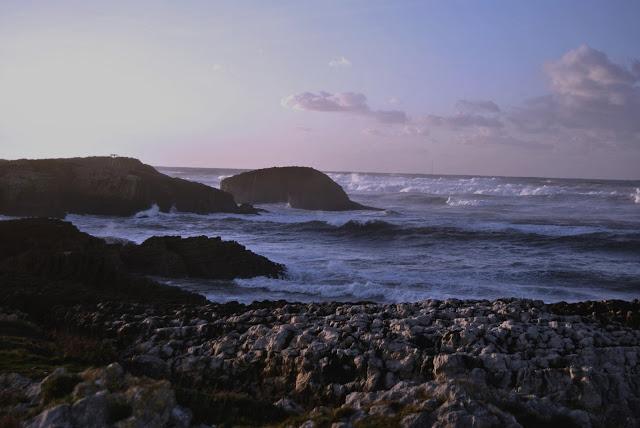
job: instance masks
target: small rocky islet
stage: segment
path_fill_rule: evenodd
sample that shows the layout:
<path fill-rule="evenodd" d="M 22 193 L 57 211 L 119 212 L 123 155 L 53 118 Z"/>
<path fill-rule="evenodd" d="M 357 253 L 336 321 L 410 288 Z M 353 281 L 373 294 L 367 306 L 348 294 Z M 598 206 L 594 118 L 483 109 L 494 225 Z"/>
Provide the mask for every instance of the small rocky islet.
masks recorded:
<path fill-rule="evenodd" d="M 336 211 L 363 210 L 380 210 L 377 208 L 369 207 L 351 200 L 341 186 L 324 173 L 309 167 L 290 166 L 286 167 L 274 167 L 248 171 L 223 179 L 220 184 L 221 190 L 231 193 L 238 202 L 250 204 L 273 203 L 286 203 L 292 208 L 311 210 Z"/>
<path fill-rule="evenodd" d="M 384 304 L 366 302 L 305 304 L 280 301 L 215 304 L 196 294 L 159 283 L 154 277 L 227 279 L 286 275 L 286 268 L 235 243 L 207 237 L 153 237 L 142 243 L 110 242 L 83 233 L 70 223 L 54 219 L 32 218 L 0 221 L 0 427 L 196 427 L 213 426 L 332 427 L 631 427 L 640 426 L 640 301 L 611 301 L 548 304 L 527 299 L 469 300 L 428 300 L 414 303 Z M 28 193 L 42 177 L 22 178 L 0 167 L 0 208 L 10 211 L 5 203 Z M 46 199 L 39 205 L 22 204 L 18 210 L 49 211 L 51 216 L 72 211 Z M 137 197 L 128 201 L 122 215 L 137 204 L 151 202 Z M 229 193 L 229 211 L 244 210 Z M 131 184 L 132 194 L 144 195 L 142 184 Z M 180 201 L 168 199 L 164 208 L 169 209 Z M 137 178 L 127 178 L 126 183 L 141 183 Z"/>

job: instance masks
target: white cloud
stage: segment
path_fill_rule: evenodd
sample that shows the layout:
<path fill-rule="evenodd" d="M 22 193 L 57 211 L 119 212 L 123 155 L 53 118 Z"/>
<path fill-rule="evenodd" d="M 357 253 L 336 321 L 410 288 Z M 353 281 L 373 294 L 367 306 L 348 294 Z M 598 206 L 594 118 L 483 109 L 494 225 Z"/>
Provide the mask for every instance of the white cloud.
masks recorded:
<path fill-rule="evenodd" d="M 502 109 L 492 100 L 458 100 L 452 115 L 437 115 L 431 114 L 412 120 L 402 110 L 371 110 L 364 94 L 352 92 L 332 93 L 324 92 L 314 93 L 306 92 L 289 96 L 281 101 L 284 106 L 298 110 L 355 114 L 365 116 L 381 124 L 401 126 L 394 129 L 368 129 L 362 132 L 375 136 L 426 135 L 446 136 L 448 140 L 471 144 L 498 144 L 537 149 L 551 149 L 562 145 L 571 146 L 576 149 L 585 148 L 628 146 L 640 147 L 640 62 L 635 62 L 628 67 L 613 62 L 602 52 L 584 45 L 566 53 L 559 59 L 546 64 L 545 70 L 550 82 L 550 93 L 526 100 L 518 106 Z M 398 100 L 392 97 L 388 102 L 395 104 Z"/>
<path fill-rule="evenodd" d="M 328 65 L 331 67 L 338 68 L 343 67 L 351 67 L 352 64 L 350 60 L 343 56 L 339 56 L 334 58 L 329 61 Z"/>
<path fill-rule="evenodd" d="M 493 101 L 479 101 L 459 100 L 456 105 L 456 114 L 449 116 L 428 115 L 419 121 L 431 129 L 439 129 L 452 135 L 454 140 L 469 144 L 504 144 L 538 149 L 565 146 L 590 149 L 601 147 L 632 146 L 640 148 L 640 68 L 638 61 L 629 67 L 614 63 L 602 52 L 584 45 L 566 53 L 560 59 L 547 63 L 544 68 L 550 83 L 550 93 L 526 100 L 520 105 L 503 111 Z"/>
<path fill-rule="evenodd" d="M 523 105 L 513 110 L 508 117 L 519 131 L 530 134 L 538 134 L 540 138 L 554 138 L 561 135 L 568 141 L 575 141 L 590 145 L 627 144 L 640 145 L 640 89 L 637 85 L 640 81 L 637 63 L 628 68 L 614 63 L 602 52 L 584 45 L 563 55 L 559 60 L 548 63 L 544 68 L 550 81 L 551 93 L 543 96 L 526 100 Z"/>
<path fill-rule="evenodd" d="M 224 67 L 220 64 L 217 64 L 217 63 L 212 66 L 212 69 L 214 72 L 218 72 L 223 71 Z"/>
<path fill-rule="evenodd" d="M 368 117 L 381 123 L 390 124 L 402 124 L 407 122 L 408 118 L 405 112 L 397 110 L 371 110 L 368 105 L 366 97 L 364 94 L 352 92 L 332 93 L 322 91 L 318 93 L 305 92 L 285 97 L 281 102 L 283 106 L 296 110 L 326 112 L 336 112 L 356 114 Z"/>

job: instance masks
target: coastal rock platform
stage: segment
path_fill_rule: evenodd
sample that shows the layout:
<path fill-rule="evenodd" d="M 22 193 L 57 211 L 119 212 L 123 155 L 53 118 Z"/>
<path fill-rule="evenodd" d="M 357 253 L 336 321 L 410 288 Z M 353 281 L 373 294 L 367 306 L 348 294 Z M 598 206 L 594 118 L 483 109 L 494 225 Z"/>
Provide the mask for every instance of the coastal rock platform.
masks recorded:
<path fill-rule="evenodd" d="M 134 375 L 170 380 L 178 391 L 209 391 L 214 396 L 222 392 L 247 395 L 257 403 L 271 403 L 272 424 L 299 427 L 365 427 L 376 426 L 431 427 L 526 427 L 551 426 L 574 427 L 637 427 L 640 420 L 640 331 L 638 327 L 640 302 L 608 301 L 549 305 L 537 300 L 502 299 L 493 301 L 435 300 L 404 304 L 342 303 L 298 304 L 268 301 L 247 306 L 239 304 L 167 305 L 112 303 L 58 309 L 56 318 L 78 331 L 90 331 L 118 344 L 118 362 Z M 224 420 L 192 405 L 194 421 L 226 425 Z M 178 401 L 187 408 L 194 401 Z"/>

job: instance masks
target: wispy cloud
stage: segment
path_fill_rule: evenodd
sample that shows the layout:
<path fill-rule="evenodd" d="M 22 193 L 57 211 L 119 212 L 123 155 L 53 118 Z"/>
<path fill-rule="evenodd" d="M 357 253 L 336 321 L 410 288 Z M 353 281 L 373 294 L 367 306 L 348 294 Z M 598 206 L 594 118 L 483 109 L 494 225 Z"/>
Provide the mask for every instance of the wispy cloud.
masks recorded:
<path fill-rule="evenodd" d="M 501 128 L 503 124 L 500 119 L 476 114 L 458 114 L 450 116 L 445 116 L 429 115 L 421 119 L 421 122 L 431 127 L 440 127 L 452 130 L 480 127 L 483 128 Z"/>
<path fill-rule="evenodd" d="M 498 113 L 501 111 L 499 107 L 495 102 L 488 100 L 459 100 L 456 104 L 456 108 L 459 112 L 466 113 Z"/>
<path fill-rule="evenodd" d="M 345 57 L 344 56 L 340 56 L 334 58 L 329 61 L 328 66 L 338 68 L 343 67 L 351 67 L 352 65 L 351 61 Z"/>
<path fill-rule="evenodd" d="M 305 92 L 288 96 L 283 99 L 280 103 L 285 107 L 297 110 L 356 114 L 368 117 L 381 123 L 390 124 L 402 124 L 408 122 L 408 117 L 404 111 L 396 110 L 373 110 L 368 106 L 366 96 L 360 93 L 351 92 L 331 93 L 322 91 L 317 93 Z"/>

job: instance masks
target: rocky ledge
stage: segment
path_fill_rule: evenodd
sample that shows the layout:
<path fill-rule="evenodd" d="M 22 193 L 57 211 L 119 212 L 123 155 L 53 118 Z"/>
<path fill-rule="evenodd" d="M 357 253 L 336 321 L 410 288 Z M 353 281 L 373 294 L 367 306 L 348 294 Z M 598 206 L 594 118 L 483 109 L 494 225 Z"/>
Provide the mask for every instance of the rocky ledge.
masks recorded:
<path fill-rule="evenodd" d="M 312 210 L 339 211 L 352 210 L 377 210 L 374 208 L 365 206 L 350 200 L 348 196 L 341 186 L 324 173 L 309 167 L 277 167 L 248 171 L 222 180 L 221 189 L 234 195 L 235 199 L 240 202 L 253 204 L 268 203 L 287 203 L 293 208 Z"/>
<path fill-rule="evenodd" d="M 259 276 L 279 277 L 284 274 L 284 267 L 248 250 L 237 242 L 205 237 L 153 237 L 139 245 L 132 244 L 110 243 L 82 232 L 70 223 L 58 220 L 33 218 L 27 219 L 0 221 L 0 290 L 5 301 L 23 309 L 80 303 L 120 300 L 129 301 L 142 301 L 193 302 L 204 301 L 204 297 L 160 284 L 145 275 L 172 277 L 193 277 L 215 279 L 245 278 Z"/>
<path fill-rule="evenodd" d="M 257 303 L 250 306 L 236 304 L 172 305 L 105 303 L 55 309 L 54 319 L 77 332 L 91 332 L 117 347 L 117 362 L 132 375 L 170 381 L 178 396 L 177 403 L 193 415 L 192 423 L 289 426 L 294 427 L 527 427 L 550 426 L 577 427 L 635 427 L 640 423 L 640 357 L 639 302 L 614 301 L 548 305 L 536 300 L 502 299 L 493 301 L 432 300 L 409 304 L 294 304 L 282 302 Z M 219 411 L 221 393 L 251 398 L 225 401 L 225 412 Z M 172 414 L 176 402 L 168 400 L 164 415 Z"/>
<path fill-rule="evenodd" d="M 31 216 L 64 217 L 67 213 L 102 215 L 129 216 L 146 209 L 156 204 L 163 213 L 174 210 L 204 214 L 216 212 L 246 213 L 253 214 L 258 212 L 252 206 L 237 205 L 231 194 L 202 184 L 167 176 L 136 159 L 121 157 L 89 157 L 83 158 L 0 161 L 0 214 L 15 216 Z"/>

